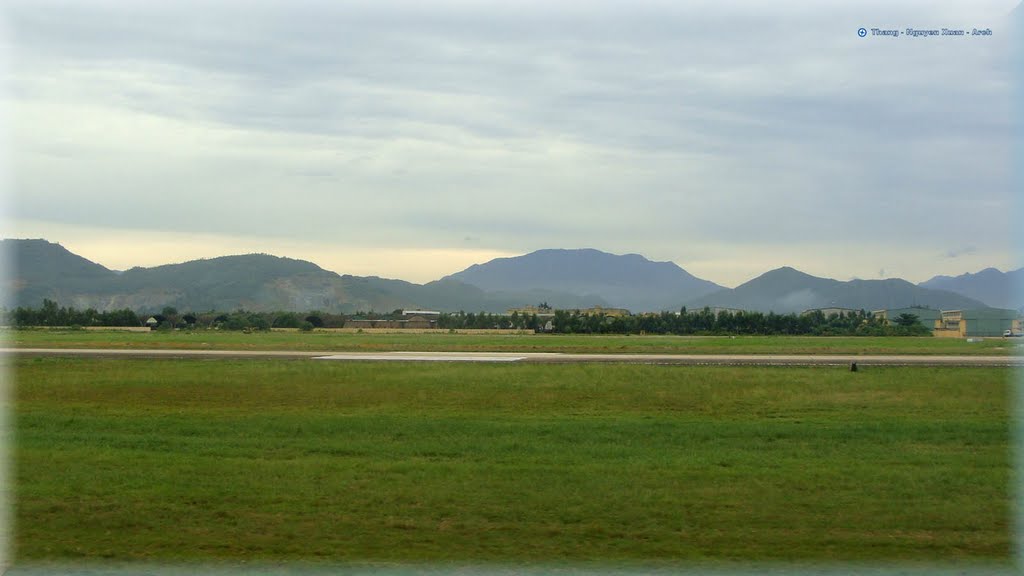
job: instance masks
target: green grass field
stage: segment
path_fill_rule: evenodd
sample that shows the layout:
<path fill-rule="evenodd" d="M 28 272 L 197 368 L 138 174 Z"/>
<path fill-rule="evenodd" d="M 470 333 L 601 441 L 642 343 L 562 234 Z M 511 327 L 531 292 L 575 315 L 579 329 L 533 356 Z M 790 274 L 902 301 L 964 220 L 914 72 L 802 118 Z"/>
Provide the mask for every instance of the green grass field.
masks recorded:
<path fill-rule="evenodd" d="M 293 332 L 273 332 L 253 333 L 208 331 L 145 332 L 141 333 L 106 331 L 12 330 L 4 333 L 10 345 L 22 347 L 115 348 L 178 348 L 254 350 L 365 351 L 496 351 L 519 352 L 726 354 L 822 354 L 1007 355 L 1024 353 L 1024 343 L 1019 339 L 987 338 L 975 343 L 962 339 L 923 337 L 801 337 L 755 336 L 734 337 L 626 336 L 529 334 L 516 335 L 452 334 L 442 331 L 430 334 L 363 334 L 316 331 L 311 333 Z"/>
<path fill-rule="evenodd" d="M 269 360 L 141 360 L 23 358 L 10 360 L 15 378 L 15 549 L 19 561 L 64 560 L 261 560 L 443 562 L 570 562 L 833 561 L 1009 562 L 1011 541 L 1010 370 L 995 368 L 872 368 L 853 373 L 837 368 L 696 367 L 628 365 L 513 365 L 341 363 Z"/>

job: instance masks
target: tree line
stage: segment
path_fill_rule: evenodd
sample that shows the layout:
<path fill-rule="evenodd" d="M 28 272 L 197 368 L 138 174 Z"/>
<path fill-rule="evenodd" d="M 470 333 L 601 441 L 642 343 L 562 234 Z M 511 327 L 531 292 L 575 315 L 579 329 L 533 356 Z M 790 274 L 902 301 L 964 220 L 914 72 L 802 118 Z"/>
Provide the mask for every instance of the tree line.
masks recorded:
<path fill-rule="evenodd" d="M 128 308 L 101 312 L 91 307 L 83 310 L 58 305 L 54 300 L 44 299 L 41 308 L 19 307 L 12 311 L 4 311 L 4 324 L 19 327 L 43 327 L 48 326 L 71 327 L 145 327 L 149 318 L 155 319 L 155 329 L 180 329 L 211 328 L 231 330 L 268 330 L 275 327 L 305 329 L 343 327 L 345 315 L 320 312 L 312 312 L 303 314 L 292 312 L 256 312 L 241 310 L 226 313 L 216 311 L 179 313 L 177 309 L 169 306 L 151 314 L 140 314 Z"/>
<path fill-rule="evenodd" d="M 41 308 L 19 307 L 12 311 L 7 312 L 5 320 L 7 324 L 20 327 L 35 326 L 143 326 L 137 313 L 127 308 L 123 309 L 100 312 L 93 308 L 79 310 L 72 307 L 62 307 L 52 300 L 44 299 Z"/>
<path fill-rule="evenodd" d="M 932 332 L 914 314 L 902 314 L 890 323 L 864 310 L 826 316 L 821 310 L 799 315 L 740 311 L 714 312 L 708 308 L 692 311 L 684 307 L 678 312 L 624 316 L 610 316 L 555 309 L 552 315 L 473 313 L 441 313 L 437 321 L 438 329 L 508 329 L 565 334 L 664 334 L 687 335 L 927 336 Z M 47 326 L 145 326 L 150 316 L 155 320 L 157 329 L 269 330 L 273 328 L 293 328 L 303 330 L 319 328 L 341 328 L 349 318 L 386 319 L 401 317 L 401 310 L 385 313 L 368 312 L 349 315 L 320 312 L 256 312 L 241 310 L 230 312 L 179 313 L 175 307 L 165 307 L 158 313 L 140 315 L 128 308 L 101 312 L 91 308 L 83 310 L 60 306 L 48 298 L 39 309 L 20 307 L 6 313 L 5 323 L 18 327 Z"/>
<path fill-rule="evenodd" d="M 678 313 L 670 312 L 624 316 L 610 316 L 555 309 L 552 316 L 520 315 L 475 314 L 471 313 L 441 314 L 437 327 L 451 329 L 486 328 L 531 330 L 567 334 L 663 334 L 686 335 L 794 335 L 926 336 L 931 334 L 931 330 L 922 324 L 915 314 L 902 314 L 890 323 L 864 310 L 827 315 L 818 310 L 803 315 L 767 313 L 752 311 L 721 311 L 716 313 L 708 308 L 689 312 L 684 306 Z"/>

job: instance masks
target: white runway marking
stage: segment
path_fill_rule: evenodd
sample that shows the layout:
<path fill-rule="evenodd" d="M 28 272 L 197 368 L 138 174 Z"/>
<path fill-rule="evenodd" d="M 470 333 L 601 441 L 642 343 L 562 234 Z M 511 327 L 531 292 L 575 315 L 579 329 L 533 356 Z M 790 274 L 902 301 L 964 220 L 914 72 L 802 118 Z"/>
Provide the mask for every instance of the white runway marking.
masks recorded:
<path fill-rule="evenodd" d="M 338 360 L 349 361 L 356 360 L 379 361 L 425 361 L 458 362 L 513 362 L 523 360 L 523 356 L 470 355 L 460 354 L 433 354 L 429 355 L 401 353 L 383 353 L 379 354 L 340 354 L 314 357 L 313 360 Z"/>
<path fill-rule="evenodd" d="M 65 356 L 164 358 L 184 358 L 319 359 L 341 361 L 399 361 L 541 363 L 581 363 L 586 362 L 697 365 L 750 365 L 777 366 L 848 365 L 853 362 L 863 367 L 878 365 L 927 366 L 995 366 L 1024 367 L 1024 356 L 881 355 L 770 355 L 626 354 L 599 354 L 518 352 L 375 352 L 288 351 L 162 349 L 56 349 L 34 348 L 0 348 L 0 362 L 9 356 Z"/>

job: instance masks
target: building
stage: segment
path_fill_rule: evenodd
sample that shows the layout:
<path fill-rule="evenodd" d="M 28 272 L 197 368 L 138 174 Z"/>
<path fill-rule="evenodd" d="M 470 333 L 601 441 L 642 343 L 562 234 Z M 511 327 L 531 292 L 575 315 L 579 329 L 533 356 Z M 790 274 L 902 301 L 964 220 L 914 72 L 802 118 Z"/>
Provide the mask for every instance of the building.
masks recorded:
<path fill-rule="evenodd" d="M 595 315 L 607 317 L 617 317 L 630 316 L 631 312 L 627 309 L 615 308 L 607 308 L 599 306 L 583 309 L 567 309 L 566 312 L 575 313 L 582 315 Z M 512 308 L 507 310 L 507 316 L 516 313 L 521 316 L 530 316 L 535 315 L 539 318 L 554 317 L 556 309 L 549 307 L 525 306 L 518 308 Z"/>
<path fill-rule="evenodd" d="M 441 313 L 437 311 L 409 309 L 411 310 L 402 310 L 401 318 L 361 319 L 349 319 L 345 321 L 344 328 L 376 328 L 399 329 L 432 329 L 437 327 L 437 323 Z"/>
<path fill-rule="evenodd" d="M 441 314 L 439 311 L 425 310 L 402 310 L 402 321 L 404 321 L 404 328 L 417 329 L 427 329 L 436 328 L 438 320 Z"/>
<path fill-rule="evenodd" d="M 511 316 L 514 312 L 520 316 L 530 316 L 535 315 L 539 318 L 546 317 L 553 317 L 555 312 L 553 308 L 549 307 L 527 306 L 516 308 L 511 308 L 507 310 L 507 315 Z"/>
<path fill-rule="evenodd" d="M 616 308 L 606 308 L 597 306 L 585 309 L 578 309 L 575 311 L 582 315 L 595 315 L 609 317 L 622 317 L 631 315 L 630 311 L 626 309 Z"/>
<path fill-rule="evenodd" d="M 941 320 L 942 315 L 942 311 L 927 308 L 913 307 L 873 311 L 872 315 L 877 319 L 886 321 L 887 324 L 891 325 L 903 314 L 911 314 L 917 316 L 921 324 L 926 327 L 931 328 L 936 326 L 936 322 Z"/>
<path fill-rule="evenodd" d="M 1017 311 L 1008 309 L 982 308 L 983 309 L 942 311 L 939 319 L 935 321 L 933 335 L 941 337 L 1001 337 L 1006 330 L 1021 331 L 1021 320 Z"/>
<path fill-rule="evenodd" d="M 402 316 L 405 318 L 410 318 L 416 316 L 436 319 L 440 317 L 441 312 L 437 311 L 427 310 L 402 310 Z"/>
<path fill-rule="evenodd" d="M 736 315 L 740 313 L 746 313 L 746 310 L 730 308 L 726 307 L 711 307 L 710 312 L 717 318 L 720 314 L 724 313 L 728 313 L 731 315 Z M 699 312 L 699 310 L 695 310 L 691 312 Z"/>
<path fill-rule="evenodd" d="M 826 308 L 812 309 L 805 310 L 799 315 L 803 316 L 808 315 L 816 312 L 820 312 L 827 318 L 833 315 L 844 315 L 859 314 L 860 310 L 836 307 L 830 307 Z"/>
<path fill-rule="evenodd" d="M 430 318 L 420 315 L 414 315 L 399 321 L 405 324 L 403 327 L 407 328 L 424 329 L 437 328 L 437 318 Z"/>
<path fill-rule="evenodd" d="M 732 315 L 736 315 L 741 313 L 748 314 L 754 311 L 725 307 L 704 307 L 700 308 L 687 309 L 686 313 L 690 315 L 700 314 L 707 310 L 714 316 L 717 318 L 721 313 L 728 313 Z M 640 315 L 660 315 L 660 313 L 644 313 Z M 677 316 L 682 316 L 682 311 L 677 311 L 673 313 Z"/>

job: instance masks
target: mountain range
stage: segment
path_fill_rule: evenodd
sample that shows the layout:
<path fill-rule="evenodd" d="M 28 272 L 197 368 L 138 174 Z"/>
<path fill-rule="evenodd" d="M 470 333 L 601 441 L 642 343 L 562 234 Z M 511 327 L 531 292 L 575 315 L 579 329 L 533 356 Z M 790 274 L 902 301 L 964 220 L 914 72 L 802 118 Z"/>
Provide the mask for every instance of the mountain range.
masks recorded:
<path fill-rule="evenodd" d="M 58 244 L 38 239 L 0 241 L 0 254 L 11 270 L 2 289 L 6 306 L 39 306 L 45 297 L 66 306 L 104 310 L 127 308 L 148 313 L 170 305 L 182 310 L 321 310 L 329 312 L 388 311 L 400 308 L 502 312 L 509 308 L 546 302 L 555 308 L 622 307 L 634 312 L 721 307 L 786 313 L 821 307 L 839 307 L 870 310 L 918 305 L 939 309 L 979 308 L 988 305 L 1019 309 L 1024 303 L 1014 288 L 1024 270 L 1003 273 L 993 269 L 954 278 L 940 275 L 918 286 L 901 279 L 840 281 L 815 277 L 787 267 L 771 271 L 732 289 L 695 277 L 672 262 L 653 262 L 637 254 L 615 255 L 591 249 L 569 250 L 542 250 L 514 258 L 498 258 L 423 285 L 400 280 L 337 274 L 310 262 L 262 254 L 227 256 L 117 272 L 72 253 Z"/>
<path fill-rule="evenodd" d="M 952 291 L 984 302 L 996 308 L 1018 309 L 1024 304 L 1022 294 L 1024 287 L 1024 268 L 1004 273 L 994 268 L 987 268 L 973 274 L 969 273 L 954 277 L 946 276 L 936 276 L 918 285 L 925 288 Z"/>
<path fill-rule="evenodd" d="M 7 307 L 41 305 L 43 299 L 51 299 L 62 305 L 103 310 L 126 308 L 150 312 L 169 305 L 184 310 L 234 310 L 239 308 L 257 311 L 290 310 L 297 311 L 320 310 L 328 312 L 389 311 L 400 308 L 432 308 L 447 311 L 499 311 L 547 300 L 553 307 L 582 308 L 598 305 L 609 306 L 607 302 L 596 296 L 583 296 L 542 289 L 519 292 L 493 293 L 449 278 L 421 285 L 399 280 L 336 274 L 307 261 L 260 254 L 226 256 L 147 268 L 137 267 L 119 273 L 106 268 L 45 240 L 8 240 L 0 242 L 0 253 L 9 264 L 9 277 L 3 289 Z"/>
<path fill-rule="evenodd" d="M 889 309 L 918 306 L 936 309 L 967 309 L 988 307 L 985 303 L 953 292 L 923 288 L 901 279 L 840 281 L 812 276 L 789 267 L 784 267 L 768 272 L 733 289 L 725 289 L 691 301 L 688 307 L 697 308 L 708 306 L 781 313 L 800 312 L 808 309 L 833 307 L 870 310 Z"/>

